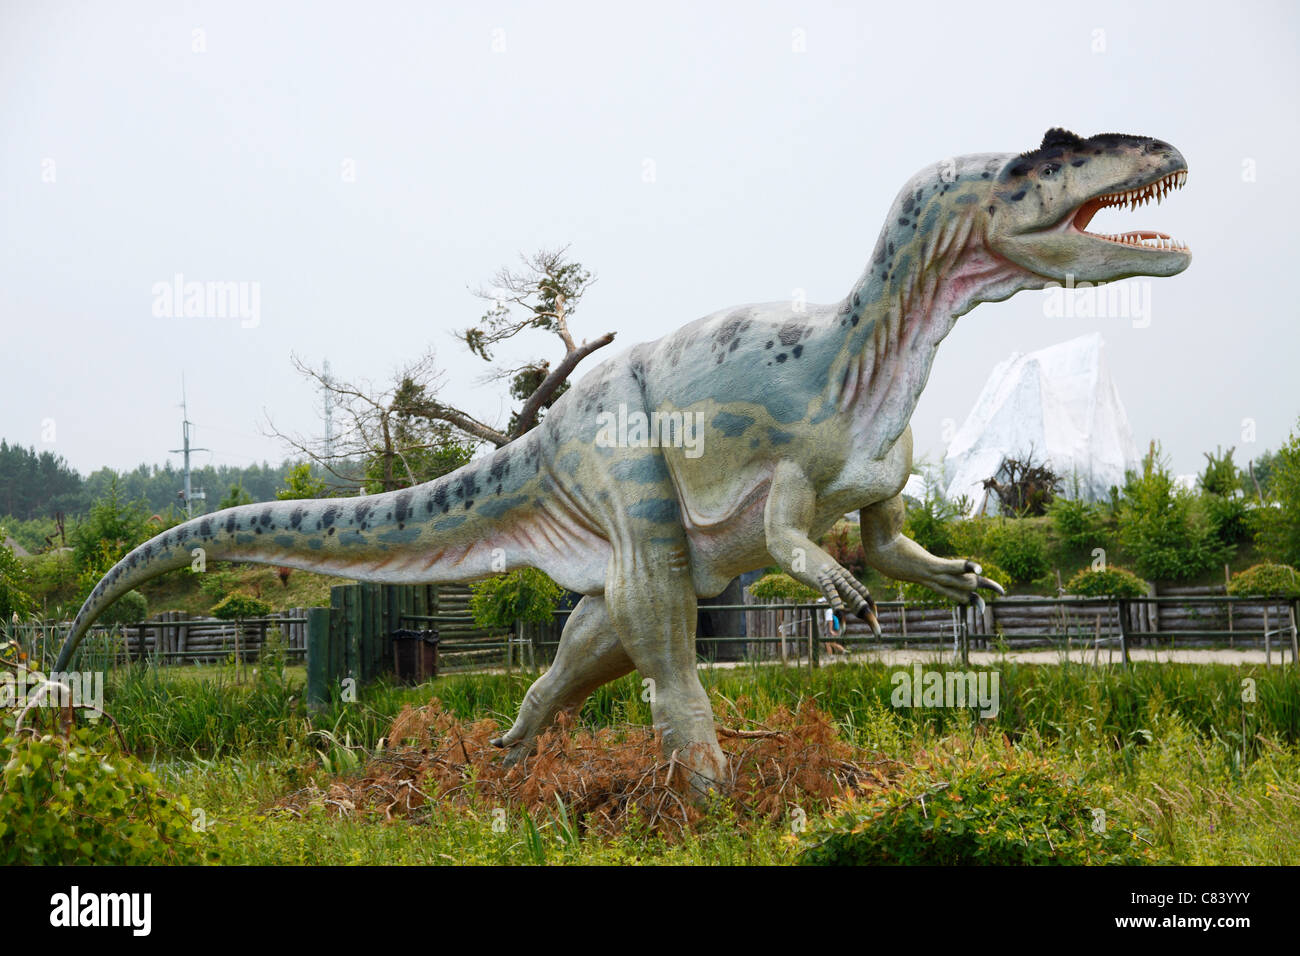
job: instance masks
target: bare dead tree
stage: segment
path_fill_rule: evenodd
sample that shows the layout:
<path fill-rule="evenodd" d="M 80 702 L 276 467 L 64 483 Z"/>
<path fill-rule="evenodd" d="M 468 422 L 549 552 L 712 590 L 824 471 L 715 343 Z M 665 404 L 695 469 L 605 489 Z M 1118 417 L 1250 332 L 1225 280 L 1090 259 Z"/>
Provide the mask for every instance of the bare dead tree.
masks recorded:
<path fill-rule="evenodd" d="M 615 340 L 613 331 L 589 341 L 576 342 L 569 323 L 583 295 L 596 278 L 579 263 L 567 259 L 567 247 L 554 250 L 542 250 L 530 256 L 521 256 L 522 269 L 502 268 L 494 276 L 489 286 L 477 288 L 475 295 L 492 304 L 476 325 L 456 333 L 474 355 L 490 363 L 494 347 L 530 329 L 553 333 L 564 346 L 564 354 L 554 366 L 545 359 L 495 373 L 494 378 L 511 380 L 511 395 L 523 402 L 505 429 L 496 429 L 456 408 L 432 399 L 418 411 L 429 419 L 444 421 L 474 438 L 500 446 L 510 442 L 535 426 L 549 407 L 568 389 L 568 380 L 583 359 Z"/>
<path fill-rule="evenodd" d="M 998 497 L 1004 512 L 1020 516 L 1039 516 L 1045 514 L 1047 507 L 1060 491 L 1062 479 L 1045 465 L 1034 464 L 1032 449 L 1024 460 L 1006 458 L 994 476 L 984 480 L 983 485 L 986 490 L 992 490 Z"/>
<path fill-rule="evenodd" d="M 393 386 L 377 389 L 369 381 L 347 382 L 307 364 L 297 355 L 290 356 L 296 371 L 333 396 L 333 409 L 341 429 L 331 442 L 281 431 L 267 415 L 269 434 L 283 441 L 298 454 L 308 458 L 335 479 L 334 488 L 386 491 L 421 483 L 455 469 L 472 457 L 474 445 L 464 442 L 449 426 L 424 420 L 420 412 L 441 383 L 431 351 L 398 370 Z"/>

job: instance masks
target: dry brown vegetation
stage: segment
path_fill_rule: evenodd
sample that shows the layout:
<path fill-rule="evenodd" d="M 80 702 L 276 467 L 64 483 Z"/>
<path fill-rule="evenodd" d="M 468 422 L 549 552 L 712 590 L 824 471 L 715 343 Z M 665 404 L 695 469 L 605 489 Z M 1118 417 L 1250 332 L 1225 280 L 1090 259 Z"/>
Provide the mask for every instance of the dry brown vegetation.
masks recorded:
<path fill-rule="evenodd" d="M 536 753 L 513 767 L 504 767 L 503 752 L 489 743 L 501 730 L 494 719 L 464 722 L 445 710 L 436 699 L 418 709 L 408 705 L 394 720 L 384 746 L 371 755 L 360 774 L 339 777 L 324 788 L 314 786 L 286 797 L 278 806 L 294 814 L 319 806 L 334 816 L 426 819 L 437 804 L 488 814 L 495 808 L 527 812 L 535 821 L 555 817 L 559 808 L 578 830 L 616 836 L 633 825 L 671 839 L 693 829 L 705 816 L 705 808 L 691 798 L 688 777 L 676 755 L 664 759 L 653 732 L 636 724 L 596 729 L 575 728 L 563 719 L 539 739 Z M 798 807 L 810 817 L 830 806 L 835 799 L 886 785 L 903 765 L 845 742 L 826 715 L 809 703 L 792 712 L 784 707 L 744 729 L 719 728 L 720 741 L 727 756 L 737 822 L 743 826 L 790 820 Z"/>

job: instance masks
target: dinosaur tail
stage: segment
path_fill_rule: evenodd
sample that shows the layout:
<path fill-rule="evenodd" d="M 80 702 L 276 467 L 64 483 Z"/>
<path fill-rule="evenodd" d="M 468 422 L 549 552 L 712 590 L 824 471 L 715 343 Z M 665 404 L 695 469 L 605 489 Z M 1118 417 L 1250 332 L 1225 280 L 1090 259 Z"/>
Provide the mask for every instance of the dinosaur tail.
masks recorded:
<path fill-rule="evenodd" d="M 398 584 L 471 580 L 524 565 L 553 570 L 552 554 L 573 553 L 598 538 L 570 510 L 541 505 L 531 492 L 538 481 L 534 467 L 523 481 L 511 481 L 508 447 L 437 480 L 411 488 L 364 497 L 278 501 L 240 506 L 192 519 L 141 544 L 119 561 L 95 587 L 75 617 L 55 667 L 65 671 L 81 639 L 104 609 L 123 594 L 166 572 L 217 559 L 286 566 L 363 581 Z"/>

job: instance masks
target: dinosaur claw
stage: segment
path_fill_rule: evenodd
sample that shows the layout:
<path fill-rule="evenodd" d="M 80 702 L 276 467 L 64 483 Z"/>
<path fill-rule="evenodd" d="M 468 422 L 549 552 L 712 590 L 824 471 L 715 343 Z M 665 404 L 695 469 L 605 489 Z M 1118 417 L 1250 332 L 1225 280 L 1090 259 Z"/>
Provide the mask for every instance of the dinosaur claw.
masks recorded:
<path fill-rule="evenodd" d="M 977 572 L 977 587 L 987 588 L 1001 596 L 1005 596 L 1005 589 L 995 581 L 986 577 L 980 576 Z"/>
<path fill-rule="evenodd" d="M 498 737 L 490 740 L 490 744 L 494 747 L 503 749 L 506 745 L 503 737 Z"/>
<path fill-rule="evenodd" d="M 965 565 L 965 572 L 972 573 L 978 575 L 982 574 L 982 566 L 975 562 L 970 560 L 966 560 Z"/>
<path fill-rule="evenodd" d="M 969 602 L 982 617 L 985 612 L 986 606 L 984 599 L 976 592 L 971 592 Z"/>

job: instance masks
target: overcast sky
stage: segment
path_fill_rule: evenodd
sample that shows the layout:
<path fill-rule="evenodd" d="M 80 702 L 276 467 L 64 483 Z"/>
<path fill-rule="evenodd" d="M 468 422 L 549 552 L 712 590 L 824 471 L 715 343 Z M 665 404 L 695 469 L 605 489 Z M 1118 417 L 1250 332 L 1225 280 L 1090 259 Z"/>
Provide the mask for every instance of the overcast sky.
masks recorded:
<path fill-rule="evenodd" d="M 1036 291 L 975 309 L 947 337 L 913 420 L 918 454 L 941 458 L 945 426 L 961 425 L 993 366 L 1007 356 L 1098 330 L 1139 446 L 1158 437 L 1181 473 L 1200 469 L 1203 450 L 1236 445 L 1239 462 L 1283 441 L 1300 416 L 1300 327 L 1291 285 L 1298 271 L 1297 5 L 1292 3 L 883 4 L 611 3 L 76 3 L 0 0 L 0 437 L 60 453 L 80 471 L 164 461 L 180 443 L 180 375 L 185 375 L 200 464 L 282 460 L 288 449 L 261 433 L 265 411 L 286 429 L 320 433 L 317 396 L 289 365 L 291 349 L 343 377 L 381 380 L 432 344 L 446 373 L 443 398 L 500 424 L 509 416 L 503 388 L 480 383 L 484 369 L 450 335 L 483 311 L 469 291 L 523 251 L 563 244 L 600 277 L 574 320 L 579 337 L 615 331 L 621 349 L 729 305 L 785 299 L 801 288 L 812 302 L 838 301 L 861 273 L 895 192 L 916 169 L 957 153 L 1034 149 L 1048 127 L 1154 135 L 1176 144 L 1190 163 L 1188 186 L 1158 206 L 1099 214 L 1094 231 L 1156 228 L 1191 243 L 1195 261 L 1180 277 L 1143 281 L 1149 316 L 1051 318 Z M 257 283 L 259 321 L 156 316 L 154 286 L 179 274 L 189 280 Z M 556 343 L 542 335 L 501 357 L 556 356 Z"/>

